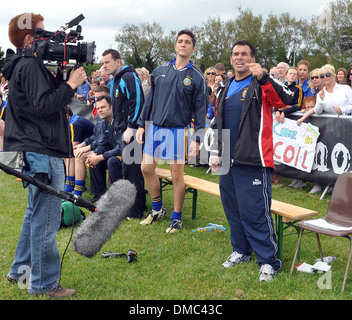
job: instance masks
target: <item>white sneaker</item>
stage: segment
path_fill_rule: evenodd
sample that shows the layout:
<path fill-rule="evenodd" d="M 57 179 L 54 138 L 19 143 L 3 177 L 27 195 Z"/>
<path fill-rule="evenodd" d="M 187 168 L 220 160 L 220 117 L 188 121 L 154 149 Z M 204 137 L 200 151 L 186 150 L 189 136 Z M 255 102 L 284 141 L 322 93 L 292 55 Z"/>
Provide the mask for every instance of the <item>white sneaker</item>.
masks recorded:
<path fill-rule="evenodd" d="M 177 232 L 182 229 L 183 223 L 182 225 L 182 220 L 177 219 L 173 219 L 170 224 L 168 228 L 166 229 L 166 233 L 173 233 Z"/>
<path fill-rule="evenodd" d="M 166 215 L 166 210 L 164 206 L 158 211 L 152 210 L 148 213 L 148 214 L 145 219 L 140 222 L 141 225 L 149 225 L 153 223 L 153 222 L 159 218 L 160 218 Z"/>
<path fill-rule="evenodd" d="M 236 251 L 234 251 L 227 259 L 222 265 L 224 266 L 222 267 L 228 268 L 233 266 L 242 262 L 247 262 L 251 260 L 251 256 L 243 254 L 241 254 Z"/>
<path fill-rule="evenodd" d="M 319 184 L 315 184 L 317 185 L 314 185 L 312 189 L 311 189 L 309 193 L 311 194 L 315 194 L 321 192 L 322 190 L 320 185 Z"/>
<path fill-rule="evenodd" d="M 271 281 L 275 278 L 276 272 L 272 266 L 268 264 L 263 264 L 265 265 L 262 265 L 260 270 L 259 281 L 263 281 L 268 282 L 266 281 Z"/>
<path fill-rule="evenodd" d="M 304 181 L 300 180 L 296 181 L 298 182 L 292 187 L 295 188 L 302 188 L 306 186 L 306 183 Z"/>

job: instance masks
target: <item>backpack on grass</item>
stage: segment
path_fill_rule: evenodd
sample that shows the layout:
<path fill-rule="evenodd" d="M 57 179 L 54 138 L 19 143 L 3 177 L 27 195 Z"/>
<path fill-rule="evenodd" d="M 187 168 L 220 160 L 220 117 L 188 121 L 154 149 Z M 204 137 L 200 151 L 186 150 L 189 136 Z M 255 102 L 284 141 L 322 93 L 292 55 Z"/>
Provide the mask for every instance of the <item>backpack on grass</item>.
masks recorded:
<path fill-rule="evenodd" d="M 74 225 L 80 221 L 85 219 L 85 214 L 79 207 L 68 201 L 63 201 L 61 207 L 61 228 L 65 227 L 72 226 L 72 225 L 74 221 Z"/>

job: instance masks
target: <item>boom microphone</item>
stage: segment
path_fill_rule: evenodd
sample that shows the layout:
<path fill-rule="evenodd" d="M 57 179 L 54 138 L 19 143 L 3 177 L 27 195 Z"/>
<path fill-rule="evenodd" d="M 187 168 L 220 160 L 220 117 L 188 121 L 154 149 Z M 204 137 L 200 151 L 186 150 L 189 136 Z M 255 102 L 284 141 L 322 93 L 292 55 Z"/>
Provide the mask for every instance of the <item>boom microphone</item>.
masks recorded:
<path fill-rule="evenodd" d="M 0 167 L 4 172 L 8 174 L 13 175 L 37 187 L 43 191 L 49 193 L 62 199 L 70 202 L 80 207 L 83 207 L 91 211 L 95 211 L 96 207 L 93 204 L 81 197 L 68 192 L 57 190 L 46 184 L 45 184 L 38 180 L 30 176 L 16 170 L 0 162 Z"/>
<path fill-rule="evenodd" d="M 135 201 L 136 195 L 136 189 L 134 185 L 127 180 L 121 179 L 112 184 L 104 195 L 97 201 L 97 210 L 89 215 L 82 223 L 78 229 L 73 239 L 73 249 L 78 253 L 87 257 L 91 257 L 95 255 L 118 227 L 121 221 L 125 219 Z"/>

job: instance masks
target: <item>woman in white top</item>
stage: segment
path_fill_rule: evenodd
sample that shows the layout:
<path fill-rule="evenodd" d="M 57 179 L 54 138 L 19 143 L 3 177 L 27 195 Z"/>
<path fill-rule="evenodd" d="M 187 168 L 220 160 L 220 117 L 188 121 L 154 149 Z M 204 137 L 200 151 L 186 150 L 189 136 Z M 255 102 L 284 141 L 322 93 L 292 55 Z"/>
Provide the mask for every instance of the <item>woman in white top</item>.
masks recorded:
<path fill-rule="evenodd" d="M 321 78 L 324 86 L 323 90 L 320 91 L 317 96 L 317 101 L 315 107 L 307 112 L 304 116 L 297 121 L 297 125 L 299 125 L 307 118 L 314 113 L 319 114 L 325 113 L 329 114 L 342 115 L 347 115 L 352 113 L 352 89 L 348 86 L 344 85 L 340 85 L 336 83 L 336 76 L 334 67 L 328 64 L 321 68 L 320 78 Z"/>

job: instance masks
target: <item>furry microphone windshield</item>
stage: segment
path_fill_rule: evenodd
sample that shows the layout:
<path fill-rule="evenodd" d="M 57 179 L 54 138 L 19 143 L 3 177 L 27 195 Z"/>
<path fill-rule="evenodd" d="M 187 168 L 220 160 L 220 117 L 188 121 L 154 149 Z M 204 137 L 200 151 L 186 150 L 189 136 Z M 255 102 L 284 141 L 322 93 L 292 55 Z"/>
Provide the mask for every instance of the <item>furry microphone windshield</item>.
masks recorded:
<path fill-rule="evenodd" d="M 78 253 L 87 257 L 91 257 L 95 255 L 118 227 L 121 221 L 125 219 L 129 213 L 135 201 L 136 195 L 136 187 L 128 181 L 122 179 L 113 183 L 102 197 L 97 201 L 97 210 L 89 215 L 78 229 L 73 239 L 73 249 Z"/>

